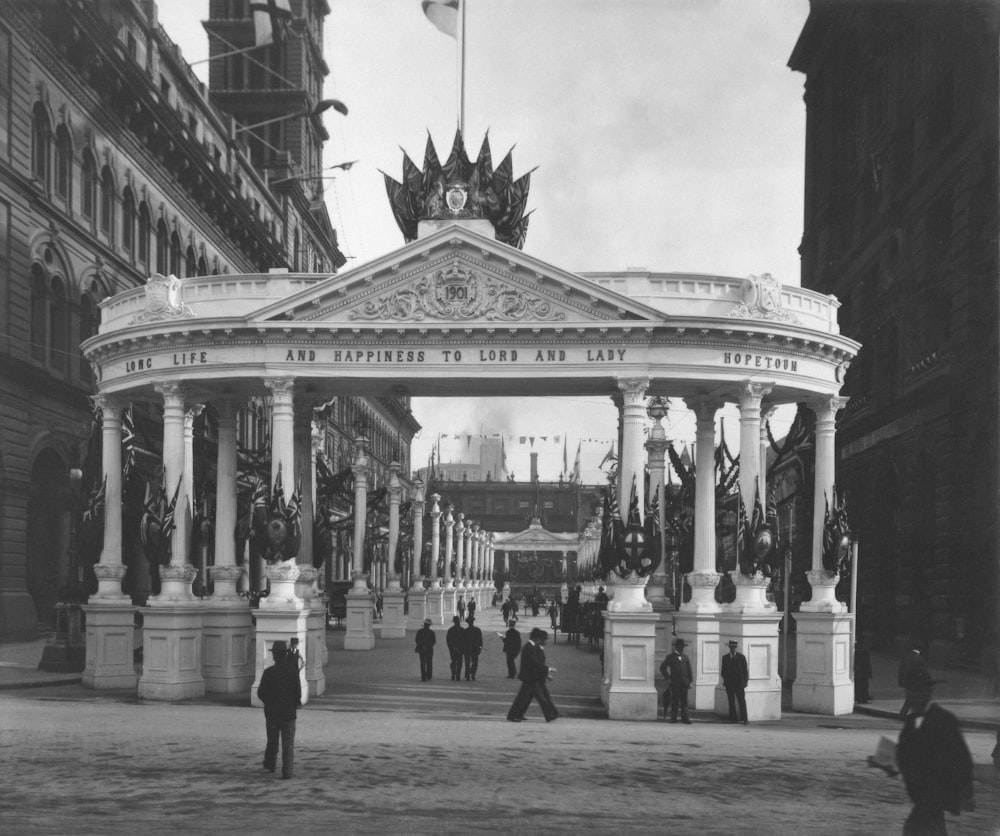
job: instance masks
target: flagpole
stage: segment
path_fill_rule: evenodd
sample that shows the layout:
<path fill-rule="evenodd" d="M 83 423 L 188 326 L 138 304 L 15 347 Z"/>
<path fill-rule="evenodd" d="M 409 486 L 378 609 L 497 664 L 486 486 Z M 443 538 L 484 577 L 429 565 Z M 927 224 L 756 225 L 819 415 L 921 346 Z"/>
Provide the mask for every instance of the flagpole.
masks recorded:
<path fill-rule="evenodd" d="M 467 0 L 459 0 L 459 13 L 460 17 L 459 26 L 459 41 L 458 45 L 459 59 L 459 130 L 464 139 L 465 133 L 464 129 L 465 111 L 465 53 L 466 31 L 466 6 Z"/>

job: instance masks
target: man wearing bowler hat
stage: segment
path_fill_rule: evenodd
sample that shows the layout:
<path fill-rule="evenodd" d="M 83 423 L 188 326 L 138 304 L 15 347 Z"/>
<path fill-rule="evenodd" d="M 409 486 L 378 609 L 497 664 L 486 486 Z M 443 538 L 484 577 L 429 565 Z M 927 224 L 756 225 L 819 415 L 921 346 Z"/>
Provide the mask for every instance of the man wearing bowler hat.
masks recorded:
<path fill-rule="evenodd" d="M 429 681 L 432 677 L 434 646 L 436 642 L 436 637 L 431 627 L 432 623 L 431 619 L 425 619 L 423 627 L 415 633 L 415 651 L 419 654 L 421 681 Z"/>
<path fill-rule="evenodd" d="M 728 643 L 729 651 L 721 658 L 721 677 L 727 694 L 729 709 L 729 718 L 731 722 L 737 722 L 737 702 L 739 707 L 739 719 L 747 726 L 748 719 L 745 695 L 745 689 L 748 683 L 748 664 L 745 656 L 737 651 L 738 642 L 731 639 Z"/>
<path fill-rule="evenodd" d="M 660 667 L 660 671 L 666 680 L 670 700 L 671 722 L 676 723 L 679 706 L 683 723 L 690 724 L 688 713 L 688 692 L 693 682 L 693 674 L 689 658 L 683 653 L 686 643 L 682 638 L 675 639 L 673 652 L 667 655 Z"/>
<path fill-rule="evenodd" d="M 301 701 L 301 688 L 298 668 L 287 664 L 288 647 L 285 641 L 275 640 L 271 649 L 275 664 L 263 671 L 257 694 L 264 707 L 267 739 L 263 765 L 268 772 L 275 772 L 280 739 L 282 757 L 282 778 L 289 779 L 293 777 L 294 744 L 296 725 L 297 708 Z"/>

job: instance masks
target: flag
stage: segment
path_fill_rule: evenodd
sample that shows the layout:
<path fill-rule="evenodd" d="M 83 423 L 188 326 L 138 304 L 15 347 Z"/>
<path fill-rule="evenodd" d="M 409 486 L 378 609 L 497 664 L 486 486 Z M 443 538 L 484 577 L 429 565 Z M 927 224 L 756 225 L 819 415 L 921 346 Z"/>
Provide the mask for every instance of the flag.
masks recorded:
<path fill-rule="evenodd" d="M 629 572 L 640 570 L 644 540 L 642 520 L 640 514 L 637 492 L 637 482 L 635 474 L 633 474 L 630 496 L 628 518 L 625 527 L 625 534 L 623 543 L 625 555 L 625 567 Z"/>
<path fill-rule="evenodd" d="M 107 475 L 98 489 L 95 485 L 95 489 L 89 498 L 87 508 L 83 511 L 82 520 L 85 524 L 103 519 L 103 511 L 106 491 Z"/>
<path fill-rule="evenodd" d="M 568 440 L 564 439 L 563 462 L 563 472 L 564 474 L 568 473 L 568 458 L 567 441 Z"/>
<path fill-rule="evenodd" d="M 640 564 L 640 573 L 644 575 L 652 574 L 659 567 L 662 557 L 662 534 L 659 523 L 659 503 L 657 486 L 653 486 L 650 500 L 647 504 L 645 511 L 645 519 L 643 528 L 644 540 L 643 549 Z"/>
<path fill-rule="evenodd" d="M 250 7 L 253 17 L 255 32 L 255 46 L 260 47 L 269 45 L 281 40 L 285 30 L 292 17 L 292 13 L 289 0 L 251 0 Z"/>
<path fill-rule="evenodd" d="M 612 442 L 610 448 L 601 461 L 598 468 L 602 468 L 608 461 L 613 461 L 615 457 L 614 450 L 614 442 Z"/>
<path fill-rule="evenodd" d="M 425 15 L 436 28 L 443 33 L 457 39 L 458 24 L 459 0 L 422 0 L 422 7 Z"/>
<path fill-rule="evenodd" d="M 624 526 L 621 518 L 616 496 L 617 491 L 614 482 L 609 482 L 604 493 L 601 540 L 598 555 L 598 561 L 601 572 L 605 577 L 610 573 L 618 570 L 621 556 L 621 548 L 624 537 Z"/>
<path fill-rule="evenodd" d="M 122 455 L 122 483 L 126 485 L 135 463 L 135 430 L 132 404 L 130 402 L 122 417 L 121 437 Z"/>
<path fill-rule="evenodd" d="M 581 453 L 582 441 L 578 443 L 578 449 L 576 453 L 573 469 L 570 482 L 579 482 L 581 478 Z"/>

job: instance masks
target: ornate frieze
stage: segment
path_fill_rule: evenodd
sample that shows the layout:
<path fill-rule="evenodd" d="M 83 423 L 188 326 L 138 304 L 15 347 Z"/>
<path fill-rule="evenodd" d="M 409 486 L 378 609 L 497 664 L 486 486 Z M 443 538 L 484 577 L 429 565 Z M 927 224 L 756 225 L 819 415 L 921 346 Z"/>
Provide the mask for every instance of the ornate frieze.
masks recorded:
<path fill-rule="evenodd" d="M 378 298 L 366 301 L 351 311 L 349 317 L 353 320 L 382 320 L 421 321 L 427 319 L 442 319 L 456 321 L 483 319 L 490 321 L 522 321 L 526 320 L 561 321 L 566 319 L 565 313 L 557 309 L 548 301 L 538 296 L 525 293 L 522 289 L 509 286 L 458 264 L 453 265 L 422 277 L 412 286 L 394 290 Z"/>

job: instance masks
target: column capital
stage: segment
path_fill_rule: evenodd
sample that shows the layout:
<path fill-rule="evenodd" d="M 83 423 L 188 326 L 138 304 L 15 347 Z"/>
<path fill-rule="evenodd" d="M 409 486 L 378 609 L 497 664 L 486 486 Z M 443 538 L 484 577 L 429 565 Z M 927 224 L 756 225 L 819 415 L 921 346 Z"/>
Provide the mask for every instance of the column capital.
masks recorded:
<path fill-rule="evenodd" d="M 237 409 L 234 399 L 227 397 L 222 397 L 217 399 L 212 399 L 211 404 L 214 408 L 220 424 L 230 421 L 236 421 Z"/>
<path fill-rule="evenodd" d="M 444 517 L 444 526 L 454 526 L 453 505 L 449 504 L 446 509 Z"/>
<path fill-rule="evenodd" d="M 90 397 L 92 402 L 102 413 L 102 417 L 108 417 L 109 413 L 114 417 L 118 417 L 129 401 L 119 396 L 98 393 Z"/>
<path fill-rule="evenodd" d="M 193 429 L 193 424 L 195 419 L 202 414 L 205 408 L 205 404 L 198 403 L 191 406 L 185 413 L 185 430 Z"/>
<path fill-rule="evenodd" d="M 813 410 L 816 415 L 817 421 L 826 420 L 833 420 L 839 410 L 845 407 L 849 401 L 848 397 L 837 395 L 824 395 L 809 399 L 805 402 Z"/>
<path fill-rule="evenodd" d="M 651 458 L 656 457 L 656 464 L 662 464 L 663 457 L 670 443 L 666 437 L 654 437 L 651 435 L 644 444 L 644 446 Z"/>
<path fill-rule="evenodd" d="M 185 388 L 182 384 L 175 382 L 162 382 L 154 384 L 154 390 L 162 396 L 165 404 L 169 403 L 176 406 L 183 408 L 185 400 Z"/>
<path fill-rule="evenodd" d="M 698 421 L 714 420 L 716 414 L 724 402 L 718 397 L 703 394 L 685 398 L 684 401 L 687 407 L 694 413 Z"/>
<path fill-rule="evenodd" d="M 437 493 L 435 493 L 430 496 L 431 506 L 430 516 L 435 519 L 435 521 L 439 519 L 442 513 L 439 506 L 441 495 Z"/>
<path fill-rule="evenodd" d="M 275 399 L 290 402 L 294 394 L 295 378 L 289 377 L 279 377 L 277 378 L 267 378 L 263 380 L 264 386 L 271 391 L 272 395 Z"/>
<path fill-rule="evenodd" d="M 418 478 L 413 484 L 412 489 L 413 493 L 412 502 L 421 509 L 425 503 L 425 493 L 426 487 L 423 481 Z"/>
<path fill-rule="evenodd" d="M 642 378 L 616 378 L 616 385 L 618 389 L 624 397 L 626 406 L 640 404 L 644 406 L 643 402 L 651 381 L 647 376 Z"/>
<path fill-rule="evenodd" d="M 741 383 L 738 388 L 738 404 L 741 411 L 760 409 L 763 398 L 771 392 L 774 384 L 771 382 L 763 382 L 751 380 L 746 380 Z"/>

